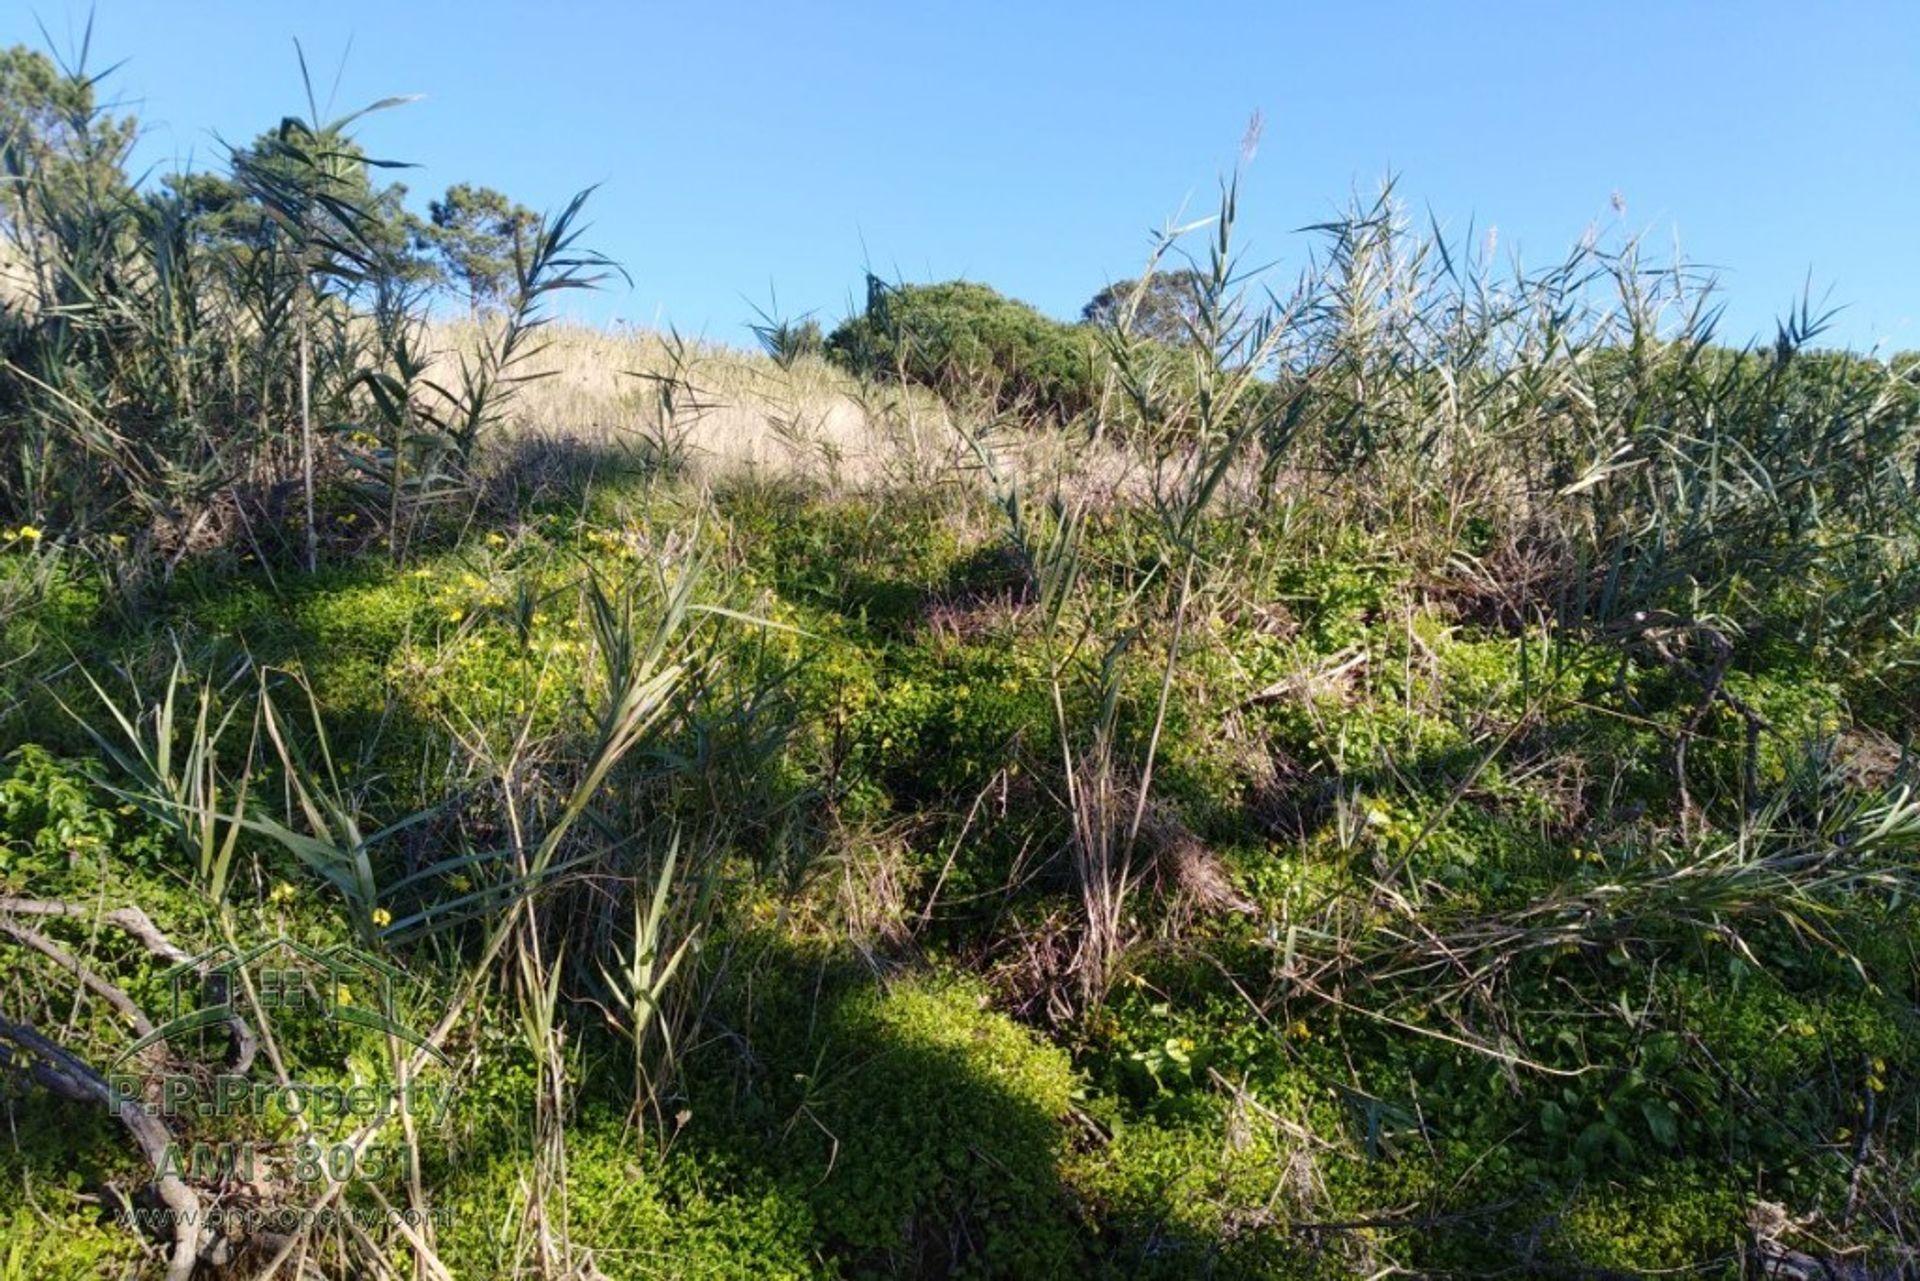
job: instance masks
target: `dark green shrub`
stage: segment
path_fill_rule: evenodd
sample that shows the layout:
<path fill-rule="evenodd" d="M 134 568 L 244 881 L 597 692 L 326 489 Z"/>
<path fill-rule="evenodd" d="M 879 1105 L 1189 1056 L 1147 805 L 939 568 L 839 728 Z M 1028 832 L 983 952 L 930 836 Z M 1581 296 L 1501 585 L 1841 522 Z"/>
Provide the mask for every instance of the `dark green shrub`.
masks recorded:
<path fill-rule="evenodd" d="M 1097 292 L 1082 309 L 1082 320 L 1092 325 L 1117 327 L 1130 320 L 1131 334 L 1177 348 L 1191 341 L 1199 329 L 1206 284 L 1205 277 L 1193 269 L 1159 271 L 1141 279 L 1117 282 Z"/>
<path fill-rule="evenodd" d="M 1025 405 L 1066 418 L 1092 406 L 1098 391 L 1099 342 L 1089 329 L 1052 320 L 1023 302 L 1003 297 L 989 286 L 961 281 L 924 285 L 890 286 L 870 276 L 867 311 L 842 323 L 826 340 L 828 358 L 851 371 L 877 377 L 900 377 L 950 395 L 983 395 L 999 406 Z"/>

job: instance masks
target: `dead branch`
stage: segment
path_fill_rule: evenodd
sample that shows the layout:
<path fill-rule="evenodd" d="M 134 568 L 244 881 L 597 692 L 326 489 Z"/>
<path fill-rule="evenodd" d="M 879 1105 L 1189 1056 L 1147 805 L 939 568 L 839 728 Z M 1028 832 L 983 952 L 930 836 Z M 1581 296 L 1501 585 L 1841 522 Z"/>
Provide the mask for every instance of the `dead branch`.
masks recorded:
<path fill-rule="evenodd" d="M 129 935 L 156 957 L 177 964 L 193 960 L 192 956 L 172 942 L 138 905 L 102 911 L 95 907 L 62 901 L 0 898 L 0 931 L 51 958 L 126 1017 L 142 1037 L 153 1030 L 152 1025 L 125 994 L 84 968 L 77 960 L 42 935 L 5 918 L 19 916 L 84 920 L 110 925 Z M 231 1070 L 245 1074 L 253 1062 L 259 1044 L 248 1023 L 236 1013 L 227 1020 L 233 1040 Z"/>
<path fill-rule="evenodd" d="M 115 927 L 135 938 L 152 954 L 175 963 L 190 959 L 189 954 L 172 943 L 144 911 L 135 905 L 102 912 L 86 905 L 55 901 L 0 898 L 0 915 L 77 918 L 95 920 Z"/>
<path fill-rule="evenodd" d="M 73 956 L 44 936 L 8 920 L 0 919 L 0 933 L 46 956 L 74 976 L 81 985 L 102 999 L 126 1020 L 138 1036 L 144 1037 L 154 1032 L 154 1026 L 145 1014 L 125 992 L 94 973 Z"/>
<path fill-rule="evenodd" d="M 0 1019 L 0 1066 L 20 1066 L 41 1086 L 70 1101 L 97 1104 L 117 1117 L 156 1172 L 153 1187 L 172 1214 L 173 1246 L 165 1281 L 190 1281 L 199 1257 L 201 1205 L 198 1195 L 176 1175 L 162 1173 L 173 1138 L 165 1126 L 136 1100 L 115 1093 L 100 1074 L 86 1062 L 28 1026 Z M 19 1051 L 8 1050 L 9 1043 Z"/>

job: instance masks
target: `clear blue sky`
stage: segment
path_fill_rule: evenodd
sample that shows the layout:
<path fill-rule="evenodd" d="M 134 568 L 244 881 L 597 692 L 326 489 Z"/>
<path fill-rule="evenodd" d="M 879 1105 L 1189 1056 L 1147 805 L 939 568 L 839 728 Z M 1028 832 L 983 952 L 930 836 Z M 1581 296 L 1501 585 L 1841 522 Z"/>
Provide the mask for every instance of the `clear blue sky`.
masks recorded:
<path fill-rule="evenodd" d="M 97 0 L 95 62 L 126 61 L 110 83 L 147 124 L 143 162 L 217 161 L 217 136 L 240 142 L 303 104 L 291 40 L 300 38 L 324 94 L 340 67 L 337 107 L 408 92 L 425 99 L 370 121 L 361 135 L 372 154 L 420 162 L 406 178 L 419 202 L 457 179 L 490 184 L 541 207 L 596 181 L 593 241 L 627 266 L 636 284 L 585 305 L 589 317 L 670 322 L 733 343 L 772 284 L 786 313 L 816 308 L 831 323 L 859 291 L 864 265 L 909 281 L 968 276 L 1068 317 L 1104 282 L 1137 271 L 1151 231 L 1187 203 L 1204 213 L 1254 108 L 1267 124 L 1243 197 L 1245 236 L 1258 257 L 1297 263 L 1306 244 L 1292 229 L 1323 217 L 1351 189 L 1397 171 L 1403 193 L 1453 227 L 1497 225 L 1501 244 L 1544 264 L 1625 199 L 1624 225 L 1720 269 L 1728 292 L 1727 337 L 1766 333 L 1806 280 L 1848 305 L 1831 338 L 1860 347 L 1920 348 L 1920 3 L 1295 4 L 957 3 L 626 4 L 197 2 Z M 86 22 L 86 4 L 7 0 L 0 41 L 40 44 L 36 16 L 62 42 Z"/>

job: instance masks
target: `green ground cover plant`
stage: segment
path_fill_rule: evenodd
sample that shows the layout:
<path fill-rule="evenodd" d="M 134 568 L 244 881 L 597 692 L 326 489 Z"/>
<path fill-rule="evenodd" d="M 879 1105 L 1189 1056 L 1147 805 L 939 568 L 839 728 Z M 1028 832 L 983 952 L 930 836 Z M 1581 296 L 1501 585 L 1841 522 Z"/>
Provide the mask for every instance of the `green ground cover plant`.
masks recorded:
<path fill-rule="evenodd" d="M 638 378 L 595 393 L 605 337 L 549 329 L 542 302 L 611 268 L 582 241 L 581 204 L 523 219 L 454 324 L 424 305 L 344 123 L 288 122 L 274 146 L 236 158 L 225 203 L 126 186 L 123 125 L 97 111 L 85 76 L 53 73 L 66 165 L 11 169 L 4 228 L 42 272 L 0 315 L 0 1276 L 912 1277 L 1754 1274 L 1783 1265 L 1899 1277 L 1920 1261 L 1920 809 L 1910 737 L 1920 709 L 1920 394 L 1913 360 L 1821 350 L 1819 317 L 1796 308 L 1768 348 L 1730 349 L 1714 331 L 1711 283 L 1629 245 L 1583 244 L 1551 267 L 1518 274 L 1411 222 L 1390 189 L 1317 229 L 1313 263 L 1285 288 L 1240 259 L 1234 174 L 1216 209 L 1068 326 L 976 285 L 886 286 L 828 337 L 763 314 L 766 354 L 718 353 L 670 336 L 631 340 Z M 201 1059 L 162 1037 L 147 1066 L 351 1088 L 400 1077 L 448 1087 L 448 1109 L 366 1121 L 172 1114 L 104 1086 L 120 1049 L 159 1023 L 178 964 L 279 938 L 377 960 L 408 1041 L 239 992 Z M 162 1224 L 146 1208 L 288 1210 L 320 1203 L 375 1217 L 288 1228 Z M 317 1136 L 398 1155 L 364 1177 L 293 1178 L 299 1145 Z M 166 1166 L 166 1143 L 258 1143 L 254 1175 Z M 610 437 L 565 408 L 591 396 L 637 429 Z M 727 453 L 720 423 L 768 447 Z M 357 978 L 327 1008 L 371 1002 Z"/>

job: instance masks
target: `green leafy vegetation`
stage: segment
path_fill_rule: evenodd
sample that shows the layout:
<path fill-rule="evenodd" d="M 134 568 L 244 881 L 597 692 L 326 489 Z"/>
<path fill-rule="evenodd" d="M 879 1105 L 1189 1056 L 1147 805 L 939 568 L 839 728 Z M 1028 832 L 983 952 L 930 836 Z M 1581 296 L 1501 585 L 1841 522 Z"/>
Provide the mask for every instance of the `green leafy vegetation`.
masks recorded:
<path fill-rule="evenodd" d="M 1912 1269 L 1920 1178 L 1920 805 L 1909 741 L 1920 707 L 1920 398 L 1914 361 L 1818 350 L 1819 317 L 1797 310 L 1765 351 L 1721 344 L 1707 282 L 1602 243 L 1522 274 L 1410 226 L 1390 191 L 1320 228 L 1317 266 L 1287 293 L 1250 279 L 1236 252 L 1237 178 L 1217 212 L 1066 326 L 976 284 L 882 287 L 836 331 L 762 314 L 759 355 L 547 331 L 542 303 L 613 268 L 579 242 L 579 201 L 548 219 L 460 186 L 432 218 L 468 319 L 440 321 L 400 251 L 419 247 L 339 123 L 292 119 L 210 184 L 134 193 L 118 170 L 128 127 L 97 112 L 89 81 L 19 51 L 0 64 L 11 253 L 47 264 L 0 321 L 0 956 L 0 1276 L 255 1276 L 281 1253 L 326 1276 L 1317 1277 L 1388 1274 L 1735 1275 L 1756 1267 Z M 205 955 L 281 941 L 378 962 L 295 1007 L 244 986 L 218 1022 L 148 1043 L 146 1069 L 351 1089 L 399 1079 L 447 1089 L 447 1107 L 378 1117 L 175 1113 L 104 1089 L 110 1066 L 190 988 L 217 982 Z M 171 1227 L 140 1212 L 160 1207 L 359 1210 L 356 1225 Z M 167 1142 L 259 1144 L 256 1177 L 165 1164 Z M 348 1178 L 299 1179 L 301 1144 L 323 1140 L 391 1157 Z M 413 1039 L 336 1016 L 376 1009 Z M 591 401 L 593 373 L 640 373 Z M 633 440 L 589 430 L 630 411 Z"/>
<path fill-rule="evenodd" d="M 1001 407 L 1023 406 L 1039 412 L 1068 416 L 1087 410 L 1100 391 L 1091 333 L 1050 319 L 1025 303 L 1004 297 L 987 285 L 961 281 L 927 285 L 891 285 L 870 276 L 866 311 L 837 327 L 825 340 L 828 356 L 855 372 L 917 383 L 954 396 L 977 397 Z"/>

